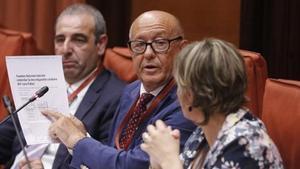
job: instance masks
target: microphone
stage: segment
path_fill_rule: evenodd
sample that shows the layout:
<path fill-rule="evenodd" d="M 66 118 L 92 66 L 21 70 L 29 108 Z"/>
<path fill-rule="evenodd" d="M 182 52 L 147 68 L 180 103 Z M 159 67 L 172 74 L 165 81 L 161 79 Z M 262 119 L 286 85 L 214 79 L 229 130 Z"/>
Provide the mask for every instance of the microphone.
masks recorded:
<path fill-rule="evenodd" d="M 17 110 L 13 111 L 11 111 L 13 115 L 14 114 L 15 114 L 21 110 L 30 103 L 34 101 L 38 98 L 42 97 L 44 94 L 48 92 L 49 88 L 46 86 L 45 86 L 41 88 L 37 91 L 35 93 L 32 97 L 30 97 L 28 101 L 19 108 Z M 10 117 L 9 115 L 8 118 L 7 116 L 4 120 L 3 119 L 0 123 L 1 124 L 7 121 Z M 3 97 L 3 102 L 5 107 L 7 108 L 5 109 L 8 109 L 7 104 L 6 106 L 5 101 Z"/>
<path fill-rule="evenodd" d="M 42 97 L 47 91 L 48 93 L 49 88 L 46 86 L 45 86 L 41 88 L 37 91 L 35 93 L 32 97 L 30 97 L 28 101 L 15 111 L 12 113 L 14 114 L 20 111 L 21 110 L 30 103 L 34 101 L 38 98 Z"/>
<path fill-rule="evenodd" d="M 38 98 L 42 97 L 47 91 L 48 93 L 49 88 L 46 86 L 45 86 L 41 88 L 37 91 L 35 93 L 29 100 L 29 103 L 32 102 Z"/>
<path fill-rule="evenodd" d="M 31 169 L 31 166 L 29 162 L 27 154 L 25 150 L 25 147 L 21 138 L 20 133 L 17 126 L 16 120 L 14 116 L 15 114 L 21 110 L 30 103 L 34 101 L 38 98 L 42 97 L 44 94 L 48 92 L 49 88 L 46 86 L 45 86 L 36 91 L 35 94 L 31 97 L 30 97 L 28 101 L 19 108 L 18 109 L 14 111 L 14 107 L 8 96 L 3 96 L 2 100 L 3 100 L 4 105 L 9 113 L 11 115 L 4 120 L 0 123 L 0 124 L 3 123 L 9 119 L 9 117 L 11 117 L 14 127 L 16 130 L 17 137 L 21 146 L 23 153 L 25 157 L 25 159 L 28 165 L 29 169 Z"/>

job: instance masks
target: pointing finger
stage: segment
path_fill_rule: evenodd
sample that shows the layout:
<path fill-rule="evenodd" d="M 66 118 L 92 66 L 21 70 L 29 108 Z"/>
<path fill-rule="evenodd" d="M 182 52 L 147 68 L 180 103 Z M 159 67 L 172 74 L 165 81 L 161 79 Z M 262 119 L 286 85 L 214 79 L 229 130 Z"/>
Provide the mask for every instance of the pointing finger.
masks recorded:
<path fill-rule="evenodd" d="M 64 115 L 58 112 L 50 111 L 47 110 L 40 112 L 48 118 L 48 119 L 52 121 L 52 122 L 57 120 L 62 117 L 64 117 Z"/>

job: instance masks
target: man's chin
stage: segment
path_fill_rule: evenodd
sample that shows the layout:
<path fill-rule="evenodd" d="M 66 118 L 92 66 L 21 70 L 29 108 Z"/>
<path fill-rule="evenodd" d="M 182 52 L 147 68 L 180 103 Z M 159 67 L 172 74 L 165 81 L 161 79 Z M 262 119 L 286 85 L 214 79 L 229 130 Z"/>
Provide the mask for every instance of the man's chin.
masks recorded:
<path fill-rule="evenodd" d="M 150 88 L 151 90 L 155 90 L 157 88 L 161 86 L 165 83 L 167 78 L 163 76 L 159 76 L 155 75 L 157 76 L 145 76 L 141 77 L 141 81 L 142 81 L 144 86 Z"/>
<path fill-rule="evenodd" d="M 79 77 L 78 73 L 77 73 L 73 71 L 69 71 L 65 70 L 67 71 L 64 70 L 64 74 L 65 78 L 68 82 L 71 81 L 73 81 Z"/>

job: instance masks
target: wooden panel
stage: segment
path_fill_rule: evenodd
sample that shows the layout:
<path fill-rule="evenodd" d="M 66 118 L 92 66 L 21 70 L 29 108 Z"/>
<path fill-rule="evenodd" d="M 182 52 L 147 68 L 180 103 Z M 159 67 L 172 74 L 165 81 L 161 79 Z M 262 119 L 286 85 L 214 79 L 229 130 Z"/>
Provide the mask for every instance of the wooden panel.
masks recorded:
<path fill-rule="evenodd" d="M 132 12 L 131 21 L 135 18 L 140 14 L 145 11 L 152 10 L 163 10 L 169 12 L 173 14 L 179 18 L 185 30 L 186 38 L 193 40 L 199 40 L 205 37 L 214 37 L 223 39 L 233 43 L 238 46 L 239 42 L 240 16 L 240 0 L 211 0 L 207 1 L 201 0 L 187 0 L 183 1 L 165 0 L 132 0 Z"/>

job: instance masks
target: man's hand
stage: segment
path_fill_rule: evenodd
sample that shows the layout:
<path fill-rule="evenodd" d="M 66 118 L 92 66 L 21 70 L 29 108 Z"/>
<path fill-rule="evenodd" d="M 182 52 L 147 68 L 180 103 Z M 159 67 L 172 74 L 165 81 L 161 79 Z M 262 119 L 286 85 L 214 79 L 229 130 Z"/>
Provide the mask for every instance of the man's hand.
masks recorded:
<path fill-rule="evenodd" d="M 38 160 L 33 160 L 29 162 L 32 169 L 44 169 L 42 162 L 40 159 L 36 159 Z M 26 161 L 27 160 L 21 160 L 19 163 L 19 168 L 22 169 L 29 169 L 28 164 Z"/>
<path fill-rule="evenodd" d="M 66 116 L 60 113 L 51 111 L 43 111 L 42 114 L 46 116 L 48 118 L 53 122 L 52 124 L 49 128 L 49 134 L 52 139 L 59 140 L 69 148 L 72 149 L 78 141 L 85 137 L 87 132 L 83 123 L 74 116 Z"/>

